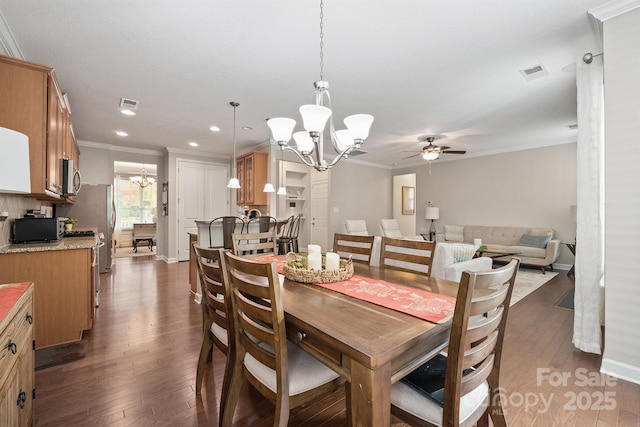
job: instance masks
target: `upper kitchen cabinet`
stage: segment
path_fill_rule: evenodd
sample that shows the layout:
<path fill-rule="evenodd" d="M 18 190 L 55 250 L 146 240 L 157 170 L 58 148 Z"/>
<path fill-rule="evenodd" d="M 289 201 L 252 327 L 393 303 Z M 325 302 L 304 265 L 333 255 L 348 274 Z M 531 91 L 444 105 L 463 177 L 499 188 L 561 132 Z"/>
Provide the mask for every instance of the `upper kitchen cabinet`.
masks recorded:
<path fill-rule="evenodd" d="M 68 104 L 61 92 L 53 68 L 3 56 L 0 57 L 0 126 L 15 130 L 27 135 L 29 139 L 30 171 L 31 177 L 31 196 L 59 200 L 63 194 L 63 183 L 62 162 L 63 158 L 71 158 L 73 144 L 77 153 L 77 144 L 69 140 L 72 135 Z M 78 168 L 78 163 L 74 162 L 74 167 Z"/>
<path fill-rule="evenodd" d="M 267 170 L 268 154 L 261 152 L 252 152 L 236 158 L 236 168 L 237 178 L 239 179 L 241 188 L 237 190 L 237 205 L 267 205 L 267 194 L 262 191 L 267 181 Z"/>

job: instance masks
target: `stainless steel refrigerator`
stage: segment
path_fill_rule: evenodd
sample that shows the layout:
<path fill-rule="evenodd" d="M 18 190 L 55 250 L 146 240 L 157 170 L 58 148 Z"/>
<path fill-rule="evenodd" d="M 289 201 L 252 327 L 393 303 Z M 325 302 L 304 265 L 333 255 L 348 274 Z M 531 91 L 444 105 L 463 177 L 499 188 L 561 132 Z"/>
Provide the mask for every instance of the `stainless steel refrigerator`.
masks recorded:
<path fill-rule="evenodd" d="M 76 197 L 76 202 L 72 205 L 57 205 L 56 216 L 61 217 L 72 217 L 77 219 L 78 221 L 75 227 L 82 228 L 97 228 L 101 239 L 104 244 L 99 250 L 99 273 L 105 273 L 110 271 L 112 263 L 112 241 L 116 218 L 115 213 L 115 204 L 113 196 L 113 186 L 104 184 L 94 185 L 83 184 Z"/>

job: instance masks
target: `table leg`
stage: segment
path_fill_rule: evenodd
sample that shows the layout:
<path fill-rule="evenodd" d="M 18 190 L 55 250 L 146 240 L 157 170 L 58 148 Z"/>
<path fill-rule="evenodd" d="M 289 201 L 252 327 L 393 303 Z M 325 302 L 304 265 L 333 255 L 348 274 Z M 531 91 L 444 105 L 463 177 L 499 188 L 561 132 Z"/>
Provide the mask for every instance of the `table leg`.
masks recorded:
<path fill-rule="evenodd" d="M 371 370 L 352 360 L 351 365 L 350 404 L 351 404 L 351 425 L 364 427 L 389 426 L 391 417 L 390 412 L 390 402 L 391 372 L 389 363 L 375 370 Z"/>

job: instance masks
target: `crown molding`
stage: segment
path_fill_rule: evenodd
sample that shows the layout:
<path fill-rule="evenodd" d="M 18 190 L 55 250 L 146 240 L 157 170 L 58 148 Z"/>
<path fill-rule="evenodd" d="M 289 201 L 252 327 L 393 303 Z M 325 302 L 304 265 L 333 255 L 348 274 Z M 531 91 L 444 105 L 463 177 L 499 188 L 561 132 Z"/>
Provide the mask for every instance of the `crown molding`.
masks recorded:
<path fill-rule="evenodd" d="M 162 157 L 164 155 L 161 151 L 145 149 L 134 148 L 130 147 L 117 146 L 110 144 L 101 143 L 89 141 L 78 140 L 78 146 L 83 147 L 97 148 L 109 151 L 113 151 L 133 153 L 140 154 L 156 156 Z"/>
<path fill-rule="evenodd" d="M 26 60 L 14 37 L 1 11 L 0 12 L 0 45 L 5 52 L 7 56 L 23 60 Z"/>
<path fill-rule="evenodd" d="M 612 1 L 592 9 L 588 11 L 589 14 L 599 21 L 603 22 L 623 14 L 640 7 L 640 0 L 614 0 Z"/>

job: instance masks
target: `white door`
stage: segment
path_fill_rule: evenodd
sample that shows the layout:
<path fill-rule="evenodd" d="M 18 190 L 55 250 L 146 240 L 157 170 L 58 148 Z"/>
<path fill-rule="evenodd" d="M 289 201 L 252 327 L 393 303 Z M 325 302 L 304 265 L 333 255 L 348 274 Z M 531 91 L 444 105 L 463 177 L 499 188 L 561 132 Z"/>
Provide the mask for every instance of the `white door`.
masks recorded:
<path fill-rule="evenodd" d="M 320 172 L 313 170 L 311 172 L 311 206 L 310 243 L 321 245 L 322 253 L 331 249 L 332 243 L 329 238 L 329 189 L 330 171 Z"/>
<path fill-rule="evenodd" d="M 221 215 L 225 215 L 229 210 L 228 206 L 229 202 L 228 190 L 226 186 L 229 168 L 225 166 L 182 160 L 177 160 L 178 170 L 177 174 L 178 188 L 178 252 L 177 257 L 178 261 L 188 260 L 190 255 L 189 233 L 197 233 L 196 220 L 209 220 Z"/>

